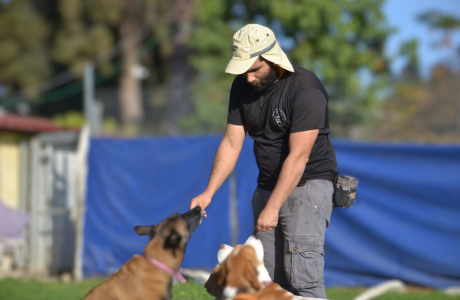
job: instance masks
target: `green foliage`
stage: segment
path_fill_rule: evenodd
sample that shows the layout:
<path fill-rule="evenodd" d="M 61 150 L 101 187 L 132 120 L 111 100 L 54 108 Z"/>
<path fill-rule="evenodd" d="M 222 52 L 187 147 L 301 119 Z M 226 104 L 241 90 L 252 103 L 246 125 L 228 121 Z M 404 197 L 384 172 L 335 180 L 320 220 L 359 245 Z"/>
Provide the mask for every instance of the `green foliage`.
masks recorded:
<path fill-rule="evenodd" d="M 53 118 L 53 122 L 58 126 L 65 129 L 79 129 L 83 127 L 85 122 L 83 114 L 80 112 L 75 111 L 71 111 L 64 114 L 58 115 Z"/>
<path fill-rule="evenodd" d="M 140 62 L 151 69 L 151 76 L 145 81 L 146 85 L 159 85 L 172 86 L 171 77 L 184 71 L 179 67 L 172 70 L 171 65 L 184 55 L 197 74 L 191 89 L 194 101 L 194 112 L 178 120 L 183 133 L 222 132 L 225 128 L 229 92 L 234 76 L 223 72 L 232 54 L 231 40 L 234 32 L 249 23 L 258 22 L 273 28 L 279 40 L 289 40 L 292 45 L 284 48 L 292 62 L 315 72 L 323 81 L 330 96 L 331 125 L 339 135 L 347 135 L 349 130 L 338 125 L 345 118 L 348 125 L 361 124 L 371 117 L 379 104 L 377 93 L 382 84 L 378 79 L 387 71 L 387 62 L 382 53 L 384 41 L 390 32 L 381 13 L 382 0 L 290 0 L 286 1 L 264 0 L 194 0 L 193 27 L 179 20 L 182 15 L 173 4 L 182 3 L 165 0 L 143 0 L 143 12 L 140 18 L 144 28 L 150 28 L 159 44 Z M 7 87 L 9 93 L 25 89 L 26 98 L 38 96 L 37 84 L 46 81 L 51 74 L 69 68 L 74 75 L 81 76 L 84 64 L 90 59 L 106 53 L 120 37 L 120 26 L 125 15 L 127 0 L 66 0 L 48 1 L 13 0 L 0 3 L 0 82 Z M 115 76 L 121 68 L 111 62 L 98 68 L 98 74 Z M 371 86 L 363 88 L 358 75 L 363 70 L 374 79 Z M 189 37 L 186 51 L 176 51 L 181 33 Z M 166 104 L 157 109 L 175 111 Z M 45 96 L 50 103 L 53 91 Z"/>
<path fill-rule="evenodd" d="M 108 118 L 104 118 L 103 122 L 102 127 L 103 134 L 114 135 L 115 135 L 118 133 L 119 127 L 118 123 L 115 118 L 111 117 L 106 117 Z"/>
<path fill-rule="evenodd" d="M 53 117 L 53 123 L 60 127 L 64 129 L 77 130 L 81 129 L 84 125 L 85 121 L 84 117 L 82 113 L 77 111 L 69 111 L 69 112 L 62 114 L 57 115 Z M 118 123 L 115 118 L 111 117 L 105 117 L 102 122 L 102 133 L 105 135 L 116 135 L 120 133 L 120 127 Z"/>
<path fill-rule="evenodd" d="M 202 0 L 196 2 L 195 28 L 189 44 L 196 53 L 188 59 L 199 75 L 194 85 L 195 115 L 191 115 L 183 121 L 183 131 L 223 131 L 226 125 L 226 119 L 222 117 L 221 112 L 226 110 L 231 83 L 234 76 L 225 74 L 224 69 L 231 57 L 232 34 L 246 24 L 261 20 L 264 25 L 273 28 L 278 39 L 283 38 L 293 42 L 293 47 L 287 54 L 291 62 L 313 71 L 320 77 L 330 96 L 331 120 L 346 115 L 351 123 L 359 123 L 378 106 L 376 90 L 377 84 L 363 92 L 363 88 L 359 83 L 358 71 L 366 70 L 370 76 L 375 78 L 387 71 L 387 62 L 383 55 L 383 45 L 390 31 L 387 27 L 381 9 L 384 0 L 338 0 L 334 1 L 314 0 L 298 0 L 282 1 L 268 0 L 234 1 L 226 0 L 206 1 Z M 359 112 L 353 109 L 357 106 L 362 107 Z M 209 113 L 210 109 L 215 109 L 215 113 Z"/>
<path fill-rule="evenodd" d="M 418 44 L 417 40 L 410 40 L 405 42 L 400 46 L 400 50 L 399 53 L 401 56 L 406 58 L 407 62 L 405 69 L 405 72 L 408 73 L 414 77 L 418 76 L 419 68 L 419 63 L 417 51 L 418 49 Z"/>
<path fill-rule="evenodd" d="M 222 80 L 211 83 L 206 80 L 202 80 L 204 81 L 195 83 L 194 88 L 195 101 L 194 102 L 196 114 L 186 116 L 180 119 L 180 127 L 182 132 L 189 133 L 214 132 L 218 132 L 223 130 L 227 120 L 227 104 L 228 100 L 225 96 L 228 92 L 228 81 Z"/>
<path fill-rule="evenodd" d="M 444 32 L 444 36 L 441 41 L 437 43 L 433 43 L 432 46 L 437 47 L 443 47 L 450 48 L 453 46 L 451 33 L 456 30 L 460 30 L 460 18 L 456 16 L 436 11 L 428 11 L 418 16 L 418 21 L 427 24 L 431 29 L 440 30 Z"/>
<path fill-rule="evenodd" d="M 107 26 L 115 27 L 119 26 L 123 16 L 123 12 L 125 5 L 125 0 L 86 0 L 82 2 L 85 4 L 85 9 L 88 15 L 92 22 L 96 24 L 107 24 Z M 68 0 L 64 1 L 68 3 Z M 72 0 L 75 1 L 80 1 L 78 0 Z"/>
<path fill-rule="evenodd" d="M 460 74 L 452 72 L 442 65 L 438 65 L 432 69 L 432 77 L 428 82 L 417 78 L 409 78 L 412 80 L 402 80 L 391 83 L 394 87 L 393 93 L 388 98 L 382 107 L 379 116 L 374 120 L 375 128 L 373 138 L 378 140 L 393 141 L 413 141 L 427 143 L 460 143 L 460 137 L 459 110 L 458 96 L 460 93 L 460 88 L 458 84 L 460 81 Z"/>
<path fill-rule="evenodd" d="M 74 75 L 81 76 L 85 63 L 96 56 L 106 53 L 113 45 L 117 37 L 117 27 L 123 12 L 124 0 L 63 0 L 52 2 L 40 2 L 29 0 L 13 0 L 0 2 L 0 83 L 7 87 L 8 93 L 22 91 L 22 96 L 29 98 L 36 98 L 40 92 L 38 85 L 47 81 L 55 70 L 56 65 L 70 69 Z M 103 66 L 102 71 L 109 70 L 108 66 Z"/>
<path fill-rule="evenodd" d="M 425 23 L 429 26 L 434 29 L 441 29 L 450 30 L 460 28 L 460 18 L 456 17 L 452 15 L 436 11 L 430 11 L 422 14 L 418 16 L 418 21 Z"/>
<path fill-rule="evenodd" d="M 88 1 L 72 0 L 60 0 L 57 6 L 61 19 L 61 23 L 53 38 L 53 45 L 51 50 L 51 54 L 54 61 L 64 65 L 72 70 L 75 75 L 82 76 L 85 64 L 93 58 L 104 54 L 113 46 L 116 32 L 110 27 L 118 24 L 121 19 L 124 3 L 122 0 L 113 1 L 95 0 Z M 91 20 L 85 22 L 85 18 Z"/>
<path fill-rule="evenodd" d="M 43 81 L 49 76 L 51 69 L 49 65 L 49 58 L 46 51 L 46 45 L 49 34 L 49 27 L 44 19 L 34 9 L 34 1 L 26 0 L 14 0 L 4 3 L 0 2 L 0 81 L 8 90 L 12 90 L 16 89 L 25 90 L 25 95 L 29 97 L 36 97 L 38 92 L 34 87 Z"/>
<path fill-rule="evenodd" d="M 194 99 L 194 113 L 182 118 L 179 125 L 182 132 L 189 133 L 214 132 L 222 132 L 226 125 L 228 94 L 233 78 L 234 77 L 223 72 L 232 54 L 231 43 L 233 33 L 231 29 L 228 25 L 229 18 L 229 11 L 232 5 L 231 1 L 219 0 L 208 1 L 204 0 L 198 0 L 195 4 L 195 26 L 194 31 L 189 41 L 189 45 L 195 52 L 189 57 L 188 62 L 198 73 L 197 79 L 194 83 L 192 88 Z"/>
<path fill-rule="evenodd" d="M 10 109 L 14 108 L 17 103 L 34 99 L 29 103 L 35 106 L 60 101 L 66 101 L 69 97 L 78 95 L 82 90 L 81 78 L 86 63 L 96 58 L 106 62 L 98 66 L 96 72 L 97 85 L 120 74 L 123 69 L 123 55 L 127 51 L 120 51 L 118 56 L 113 57 L 116 41 L 120 42 L 122 25 L 126 23 L 126 6 L 132 0 L 65 0 L 49 1 L 11 0 L 0 2 L 0 86 L 6 86 L 6 98 L 0 100 L 1 105 Z M 167 59 L 171 52 L 171 42 L 167 39 L 169 35 L 171 3 L 167 0 L 140 0 L 139 23 L 127 30 L 128 39 L 133 41 L 134 52 L 139 52 L 141 65 L 151 68 L 152 75 L 146 84 L 156 84 L 160 81 L 168 81 Z M 56 108 L 62 111 L 63 105 L 51 106 L 47 109 L 52 111 Z M 51 91 L 43 90 L 54 85 L 59 87 Z M 60 84 L 66 80 L 74 81 L 66 85 Z M 60 74 L 50 82 L 52 74 Z M 154 33 L 150 37 L 146 35 L 150 33 Z M 71 72 L 63 74 L 63 70 Z M 106 78 L 101 82 L 100 77 Z M 58 116 L 57 121 L 63 117 Z M 122 46 L 115 49 L 121 50 Z"/>
<path fill-rule="evenodd" d="M 384 19 L 380 9 L 383 1 L 377 0 L 343 1 L 301 0 L 284 2 L 267 0 L 261 0 L 261 5 L 268 14 L 267 21 L 279 20 L 285 29 L 286 35 L 296 39 L 296 46 L 291 52 L 291 58 L 293 62 L 304 67 L 309 68 L 322 77 L 326 85 L 353 75 L 358 68 L 364 67 L 376 72 L 384 71 L 381 65 L 383 59 L 382 52 L 383 42 L 389 32 L 385 27 Z"/>

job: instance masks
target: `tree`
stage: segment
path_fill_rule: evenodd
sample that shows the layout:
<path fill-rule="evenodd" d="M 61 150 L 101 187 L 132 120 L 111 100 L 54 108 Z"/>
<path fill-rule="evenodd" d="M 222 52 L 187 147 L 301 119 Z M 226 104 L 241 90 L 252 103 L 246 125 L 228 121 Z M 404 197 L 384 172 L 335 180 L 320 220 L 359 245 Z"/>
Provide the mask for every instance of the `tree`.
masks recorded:
<path fill-rule="evenodd" d="M 184 117 L 180 120 L 181 130 L 184 132 L 217 132 L 222 131 L 225 126 L 229 90 L 233 77 L 223 72 L 231 56 L 231 42 L 233 31 L 228 22 L 234 18 L 231 12 L 232 1 L 218 0 L 209 1 L 201 0 L 197 0 L 195 6 L 195 22 L 194 30 L 188 44 L 195 52 L 188 58 L 189 64 L 198 72 L 198 77 L 192 86 L 192 90 L 194 99 L 194 112 Z"/>
<path fill-rule="evenodd" d="M 76 0 L 59 0 L 57 3 L 57 10 L 59 14 L 59 28 L 55 33 L 53 37 L 53 44 L 51 50 L 52 57 L 55 62 L 62 64 L 67 67 L 76 75 L 82 77 L 85 64 L 91 61 L 96 57 L 102 55 L 110 50 L 116 38 L 113 31 L 116 25 L 120 22 L 121 14 L 123 8 L 120 1 L 113 1 L 110 9 L 103 6 L 99 8 L 96 4 L 102 0 L 88 2 Z M 98 14 L 91 13 L 95 7 L 106 13 Z M 92 7 L 89 8 L 84 5 L 90 2 Z M 107 13 L 106 9 L 115 13 Z M 90 21 L 84 21 L 87 16 Z"/>
<path fill-rule="evenodd" d="M 456 17 L 452 15 L 436 11 L 429 11 L 419 15 L 417 19 L 421 22 L 426 24 L 432 29 L 440 29 L 445 31 L 445 36 L 443 40 L 439 43 L 438 43 L 433 46 L 440 47 L 446 47 L 450 48 L 452 43 L 451 42 L 451 33 L 455 30 L 460 28 L 460 18 Z"/>
<path fill-rule="evenodd" d="M 141 91 L 141 84 L 139 79 L 133 75 L 134 69 L 139 66 L 139 50 L 138 45 L 141 38 L 143 25 L 141 20 L 142 10 L 142 0 L 124 0 L 125 13 L 120 24 L 120 36 L 122 45 L 123 61 L 123 68 L 119 80 L 120 91 L 119 96 L 123 122 L 127 125 L 134 125 L 143 120 L 143 113 Z"/>
<path fill-rule="evenodd" d="M 84 67 L 89 62 L 94 62 L 94 58 L 109 54 L 118 37 L 121 41 L 121 54 L 123 61 L 119 78 L 119 98 L 121 117 L 124 124 L 130 126 L 134 125 L 142 120 L 143 114 L 140 79 L 133 75 L 133 69 L 139 65 L 139 44 L 142 39 L 143 1 L 139 0 L 93 0 L 89 1 L 71 0 L 59 0 L 58 9 L 61 19 L 61 26 L 54 38 L 54 46 L 52 51 L 54 60 L 69 67 L 77 76 L 82 76 Z M 111 65 L 105 65 L 107 69 Z"/>
<path fill-rule="evenodd" d="M 430 80 L 421 80 L 418 75 L 417 41 L 408 41 L 401 46 L 400 54 L 408 59 L 403 78 L 395 82 L 393 92 L 383 105 L 379 116 L 375 118 L 374 129 L 374 138 L 380 140 L 429 142 L 442 143 L 460 142 L 460 103 L 457 96 L 460 92 L 458 84 L 460 76 L 450 60 L 449 65 L 440 63 L 432 68 Z M 430 11 L 419 15 L 418 20 L 426 24 L 432 29 L 442 30 L 446 34 L 441 43 L 436 43 L 433 47 L 451 47 L 451 33 L 455 30 L 460 29 L 460 20 L 450 15 L 434 11 Z M 454 59 L 460 60 L 460 51 Z"/>
<path fill-rule="evenodd" d="M 139 70 L 140 64 L 150 68 L 152 76 L 145 81 L 150 85 L 164 85 L 169 87 L 165 97 L 168 101 L 158 110 L 162 112 L 160 122 L 172 124 L 169 128 L 170 132 L 178 132 L 174 127 L 180 113 L 169 106 L 182 104 L 188 97 L 187 82 L 193 71 L 187 64 L 187 40 L 193 15 L 193 1 L 185 0 L 60 0 L 53 1 L 41 0 L 11 0 L 8 5 L 0 1 L 0 82 L 8 87 L 9 95 L 14 94 L 19 90 L 27 90 L 28 94 L 22 94 L 26 99 L 38 95 L 45 90 L 38 88 L 38 83 L 47 82 L 53 74 L 66 72 L 66 78 L 81 80 L 85 64 L 97 58 L 98 75 L 113 76 L 118 74 L 120 116 L 124 124 L 138 126 L 146 112 L 144 100 L 149 96 L 141 94 L 142 85 L 139 78 L 132 75 Z M 166 111 L 170 111 L 172 121 L 168 123 Z M 46 102 L 48 95 L 43 93 L 41 101 Z M 115 52 L 121 56 L 113 56 Z"/>
<path fill-rule="evenodd" d="M 46 45 L 50 34 L 50 29 L 46 21 L 37 11 L 34 5 L 34 1 L 26 0 L 14 0 L 16 1 L 4 2 L 0 1 L 0 83 L 5 86 L 9 93 L 19 90 L 23 91 L 25 97 L 35 98 L 39 92 L 35 87 L 49 76 L 51 72 L 50 59 L 47 53 Z"/>
<path fill-rule="evenodd" d="M 402 44 L 400 48 L 399 55 L 405 58 L 406 58 L 407 62 L 405 67 L 404 68 L 404 73 L 405 77 L 412 78 L 418 78 L 419 74 L 419 61 L 417 52 L 418 48 L 418 44 L 417 40 L 412 40 L 405 42 Z"/>
<path fill-rule="evenodd" d="M 375 120 L 375 130 L 373 138 L 378 140 L 393 141 L 410 141 L 440 143 L 456 143 L 460 142 L 460 103 L 458 99 L 460 92 L 460 88 L 458 84 L 460 80 L 460 74 L 448 69 L 442 65 L 437 65 L 432 70 L 431 78 L 428 82 L 417 79 L 395 83 L 395 88 L 393 93 L 386 101 L 381 110 L 380 115 Z"/>
<path fill-rule="evenodd" d="M 212 2 L 201 0 L 196 3 L 195 29 L 189 46 L 196 51 L 189 61 L 199 74 L 194 86 L 196 116 L 190 116 L 182 120 L 183 130 L 196 131 L 200 130 L 221 131 L 225 126 L 226 107 L 228 102 L 228 95 L 233 76 L 224 74 L 224 69 L 231 56 L 231 38 L 234 32 L 249 22 L 261 23 L 273 28 L 279 40 L 289 41 L 294 45 L 287 53 L 292 63 L 297 64 L 313 71 L 322 79 L 330 96 L 330 107 L 331 119 L 347 116 L 351 125 L 369 117 L 377 103 L 372 87 L 367 93 L 362 93 L 357 72 L 366 69 L 371 76 L 386 73 L 387 63 L 383 53 L 383 45 L 390 31 L 381 12 L 382 0 L 348 0 L 344 1 L 304 0 L 279 1 L 271 0 L 232 1 L 218 0 Z M 337 132 L 341 132 L 339 126 L 335 125 Z"/>

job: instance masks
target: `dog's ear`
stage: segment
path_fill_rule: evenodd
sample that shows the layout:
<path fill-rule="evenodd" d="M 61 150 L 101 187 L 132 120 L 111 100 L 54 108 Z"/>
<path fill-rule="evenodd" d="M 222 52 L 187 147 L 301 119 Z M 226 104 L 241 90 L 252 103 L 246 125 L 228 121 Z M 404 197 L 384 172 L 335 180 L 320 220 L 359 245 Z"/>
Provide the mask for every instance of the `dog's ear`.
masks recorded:
<path fill-rule="evenodd" d="M 155 233 L 155 229 L 156 225 L 152 225 L 154 226 L 135 226 L 134 228 L 135 232 L 139 235 L 147 235 L 152 239 Z"/>
<path fill-rule="evenodd" d="M 218 284 L 219 274 L 220 276 L 220 270 L 221 266 L 218 264 L 214 269 L 211 274 L 204 286 L 208 293 L 213 296 L 217 298 L 218 298 L 222 297 L 223 291 L 223 286 Z"/>
<path fill-rule="evenodd" d="M 225 285 L 226 279 L 228 274 L 227 261 L 223 262 L 225 263 L 220 264 L 220 268 L 217 274 L 218 274 L 218 276 L 217 281 L 218 285 L 223 286 Z"/>
<path fill-rule="evenodd" d="M 177 231 L 173 230 L 172 230 L 165 243 L 165 247 L 170 248 L 176 248 L 180 244 L 182 237 Z"/>
<path fill-rule="evenodd" d="M 246 264 L 244 267 L 244 274 L 245 274 L 247 279 L 255 290 L 259 290 L 261 286 L 258 280 L 258 273 L 256 267 L 251 264 Z"/>

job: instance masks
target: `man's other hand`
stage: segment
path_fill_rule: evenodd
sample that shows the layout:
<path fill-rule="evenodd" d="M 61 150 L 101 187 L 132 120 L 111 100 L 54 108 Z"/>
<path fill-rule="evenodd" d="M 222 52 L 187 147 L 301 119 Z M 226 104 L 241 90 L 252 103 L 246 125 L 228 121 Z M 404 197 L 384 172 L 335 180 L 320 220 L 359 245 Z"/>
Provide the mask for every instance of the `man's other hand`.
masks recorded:
<path fill-rule="evenodd" d="M 192 209 L 196 207 L 196 206 L 200 206 L 202 208 L 204 217 L 207 217 L 206 211 L 205 210 L 207 206 L 211 203 L 212 197 L 208 196 L 207 194 L 203 193 L 192 199 L 191 202 L 190 209 Z"/>
<path fill-rule="evenodd" d="M 254 228 L 254 230 L 263 232 L 268 231 L 277 226 L 278 219 L 279 215 L 279 210 L 277 209 L 272 208 L 268 207 L 265 207 L 260 214 L 256 225 Z"/>

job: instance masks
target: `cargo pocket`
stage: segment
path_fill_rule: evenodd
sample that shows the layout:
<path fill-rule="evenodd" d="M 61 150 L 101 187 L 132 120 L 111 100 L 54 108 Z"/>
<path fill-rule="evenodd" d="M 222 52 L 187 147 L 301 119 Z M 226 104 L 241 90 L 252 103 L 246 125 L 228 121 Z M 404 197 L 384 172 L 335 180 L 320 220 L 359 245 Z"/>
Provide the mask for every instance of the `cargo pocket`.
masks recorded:
<path fill-rule="evenodd" d="M 323 284 L 323 279 L 324 260 L 323 257 L 324 254 L 323 249 L 324 242 L 322 239 L 308 238 L 291 238 L 286 241 L 285 248 L 286 246 L 284 259 L 286 275 L 291 285 L 295 289 L 311 288 Z"/>
<path fill-rule="evenodd" d="M 313 210 L 318 212 L 322 211 L 325 206 L 326 203 L 328 198 L 327 196 L 328 192 L 327 191 L 328 189 L 327 184 L 328 182 L 324 180 L 310 180 L 309 182 L 307 194 L 308 203 Z"/>

